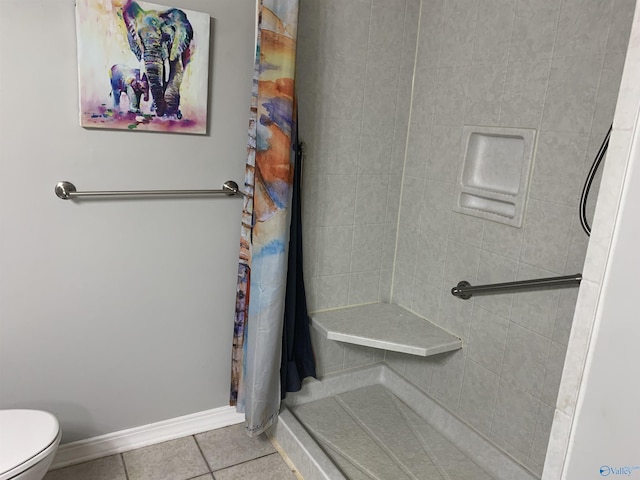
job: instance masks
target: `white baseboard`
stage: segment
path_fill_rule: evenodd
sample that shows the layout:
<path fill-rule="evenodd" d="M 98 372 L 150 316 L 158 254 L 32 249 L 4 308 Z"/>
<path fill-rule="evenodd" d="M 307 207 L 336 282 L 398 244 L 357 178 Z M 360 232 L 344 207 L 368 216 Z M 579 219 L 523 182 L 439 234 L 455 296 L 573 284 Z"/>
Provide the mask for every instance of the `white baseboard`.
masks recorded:
<path fill-rule="evenodd" d="M 61 445 L 58 450 L 50 469 L 52 470 L 102 457 L 119 453 L 183 437 L 240 423 L 244 421 L 244 414 L 236 413 L 235 407 L 226 406 L 158 422 L 70 443 Z"/>

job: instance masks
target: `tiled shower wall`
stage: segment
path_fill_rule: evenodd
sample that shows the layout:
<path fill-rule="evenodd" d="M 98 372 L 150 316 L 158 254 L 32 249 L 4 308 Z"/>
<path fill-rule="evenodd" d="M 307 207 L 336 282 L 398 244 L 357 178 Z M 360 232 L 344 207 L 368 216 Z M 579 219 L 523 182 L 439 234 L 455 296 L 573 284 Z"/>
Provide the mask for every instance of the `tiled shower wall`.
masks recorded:
<path fill-rule="evenodd" d="M 409 118 L 420 0 L 300 0 L 297 70 L 300 136 L 307 146 L 307 156 L 303 169 L 303 216 L 306 278 L 310 311 L 390 300 L 403 165 Z M 321 340 L 313 331 L 320 374 L 369 363 L 381 359 L 385 353 Z"/>
<path fill-rule="evenodd" d="M 479 284 L 581 272 L 588 239 L 579 226 L 577 208 L 581 187 L 592 160 L 612 120 L 635 0 L 421 0 L 334 0 L 301 0 L 297 80 L 301 137 L 307 144 L 308 155 L 304 167 L 305 274 L 311 311 L 389 300 L 412 310 L 465 339 L 462 351 L 429 359 L 393 354 L 324 340 L 312 332 L 320 375 L 384 359 L 535 472 L 542 469 L 577 293 L 576 289 L 489 296 L 463 301 L 450 296 L 449 289 L 462 279 Z M 453 193 L 462 157 L 462 125 L 483 125 L 537 129 L 537 147 L 524 226 L 516 228 L 452 212 Z"/>
<path fill-rule="evenodd" d="M 404 174 L 392 300 L 463 338 L 465 347 L 458 352 L 429 359 L 387 354 L 387 362 L 442 402 L 447 407 L 537 473 L 542 469 L 578 290 L 572 289 L 480 297 L 466 301 L 452 297 L 449 290 L 461 280 L 477 283 L 492 283 L 581 272 L 588 239 L 578 224 L 578 203 L 584 178 L 612 120 L 634 8 L 635 0 L 423 0 L 409 136 Z M 464 125 L 534 128 L 539 133 L 523 228 L 516 228 L 453 212 L 454 190 L 463 154 L 462 129 Z"/>

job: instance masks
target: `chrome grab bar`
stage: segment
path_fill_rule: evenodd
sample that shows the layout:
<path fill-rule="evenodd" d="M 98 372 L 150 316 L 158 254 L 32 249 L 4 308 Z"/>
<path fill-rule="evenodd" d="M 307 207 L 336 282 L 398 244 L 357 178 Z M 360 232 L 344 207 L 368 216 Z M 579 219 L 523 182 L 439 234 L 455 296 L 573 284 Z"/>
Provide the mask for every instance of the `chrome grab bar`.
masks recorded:
<path fill-rule="evenodd" d="M 55 193 L 59 198 L 64 200 L 75 199 L 85 197 L 133 196 L 137 197 L 144 196 L 156 197 L 171 196 L 205 196 L 223 194 L 229 196 L 233 196 L 244 193 L 239 188 L 237 183 L 233 181 L 228 181 L 223 184 L 222 189 L 216 190 L 146 190 L 124 191 L 77 191 L 75 185 L 67 181 L 63 181 L 56 184 L 55 189 Z"/>
<path fill-rule="evenodd" d="M 484 294 L 500 292 L 507 292 L 523 290 L 565 287 L 572 286 L 578 286 L 582 279 L 582 274 L 578 273 L 573 275 L 544 278 L 528 280 L 482 285 L 472 286 L 469 282 L 463 281 L 459 282 L 457 286 L 452 288 L 451 294 L 465 300 L 469 299 L 475 294 Z"/>

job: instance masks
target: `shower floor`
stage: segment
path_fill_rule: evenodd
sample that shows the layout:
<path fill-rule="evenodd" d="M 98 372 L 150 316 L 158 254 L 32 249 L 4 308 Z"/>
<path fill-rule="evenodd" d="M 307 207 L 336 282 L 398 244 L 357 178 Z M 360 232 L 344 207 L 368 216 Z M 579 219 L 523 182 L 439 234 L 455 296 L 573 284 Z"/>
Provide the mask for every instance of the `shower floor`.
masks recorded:
<path fill-rule="evenodd" d="M 290 408 L 293 413 L 314 439 L 349 480 L 494 480 L 453 444 L 436 431 L 433 427 L 382 385 L 374 385 L 325 398 Z"/>

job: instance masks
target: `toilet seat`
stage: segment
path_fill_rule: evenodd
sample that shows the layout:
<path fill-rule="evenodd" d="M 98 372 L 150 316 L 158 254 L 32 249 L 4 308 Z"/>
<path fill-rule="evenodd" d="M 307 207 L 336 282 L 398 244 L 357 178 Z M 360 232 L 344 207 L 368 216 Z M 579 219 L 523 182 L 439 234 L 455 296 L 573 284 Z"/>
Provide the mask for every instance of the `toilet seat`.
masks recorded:
<path fill-rule="evenodd" d="M 56 449 L 61 437 L 61 432 L 57 419 L 49 413 L 35 410 L 0 410 L 0 480 L 8 480 L 15 477 L 29 469 L 39 462 Z"/>

